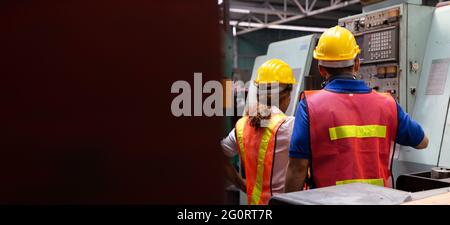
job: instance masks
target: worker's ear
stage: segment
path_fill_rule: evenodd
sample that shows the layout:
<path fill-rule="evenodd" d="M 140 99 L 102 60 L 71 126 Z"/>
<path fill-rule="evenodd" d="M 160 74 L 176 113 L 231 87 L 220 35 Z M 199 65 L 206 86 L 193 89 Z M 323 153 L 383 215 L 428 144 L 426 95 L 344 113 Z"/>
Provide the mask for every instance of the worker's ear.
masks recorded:
<path fill-rule="evenodd" d="M 322 77 L 326 78 L 328 74 L 327 70 L 322 66 L 320 65 L 318 65 L 319 72 Z"/>
<path fill-rule="evenodd" d="M 356 59 L 355 57 L 354 70 L 353 72 L 356 74 L 359 70 L 360 68 L 360 61 L 358 57 Z"/>

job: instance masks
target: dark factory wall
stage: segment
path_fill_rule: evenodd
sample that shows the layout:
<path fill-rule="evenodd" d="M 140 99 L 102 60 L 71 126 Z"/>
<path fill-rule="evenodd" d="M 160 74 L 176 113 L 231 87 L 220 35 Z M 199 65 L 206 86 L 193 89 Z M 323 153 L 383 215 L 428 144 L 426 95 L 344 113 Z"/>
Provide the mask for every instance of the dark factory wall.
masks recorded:
<path fill-rule="evenodd" d="M 0 93 L 1 98 L 0 123 L 0 203 L 202 203 L 209 204 L 220 203 L 222 199 L 218 143 L 222 127 L 222 119 L 218 117 L 174 117 L 170 111 L 171 101 L 177 95 L 170 93 L 172 83 L 178 80 L 186 80 L 193 84 L 193 72 L 203 72 L 203 80 L 219 80 L 221 71 L 219 30 L 217 2 L 209 0 L 184 1 L 112 0 L 46 0 L 34 1 L 2 0 L 0 4 Z"/>

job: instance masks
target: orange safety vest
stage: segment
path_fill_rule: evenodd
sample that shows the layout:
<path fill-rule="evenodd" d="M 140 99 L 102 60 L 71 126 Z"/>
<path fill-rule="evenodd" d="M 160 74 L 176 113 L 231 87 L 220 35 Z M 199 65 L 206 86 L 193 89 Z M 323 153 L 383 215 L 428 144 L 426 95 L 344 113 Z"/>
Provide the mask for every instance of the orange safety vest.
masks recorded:
<path fill-rule="evenodd" d="M 246 191 L 249 205 L 258 205 L 267 204 L 272 195 L 271 190 L 271 181 L 273 166 L 273 160 L 275 152 L 276 135 L 279 128 L 287 118 L 283 113 L 271 114 L 267 127 L 255 128 L 250 125 L 249 117 L 245 116 L 238 120 L 235 128 L 240 158 L 244 165 L 246 178 Z"/>
<path fill-rule="evenodd" d="M 373 91 L 367 94 L 347 93 L 336 93 L 325 90 L 318 91 L 305 91 L 304 95 L 307 106 L 310 128 L 311 163 L 312 177 L 316 187 L 323 187 L 358 182 L 367 183 L 381 186 L 392 187 L 391 174 L 391 164 L 397 128 L 397 104 L 390 94 Z"/>

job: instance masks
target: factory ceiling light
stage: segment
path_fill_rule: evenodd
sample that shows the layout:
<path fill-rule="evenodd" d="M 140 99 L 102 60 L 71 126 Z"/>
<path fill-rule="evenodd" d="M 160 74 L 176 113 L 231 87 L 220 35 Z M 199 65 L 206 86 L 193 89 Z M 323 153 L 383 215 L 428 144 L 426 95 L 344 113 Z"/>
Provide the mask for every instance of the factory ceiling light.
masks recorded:
<path fill-rule="evenodd" d="M 315 27 L 299 26 L 281 25 L 280 25 L 270 25 L 265 28 L 272 29 L 291 30 L 314 32 L 320 33 L 324 32 L 327 28 Z M 260 28 L 265 26 L 264 24 L 258 23 L 248 22 L 240 21 L 242 22 L 234 21 L 230 21 L 230 25 L 235 27 L 236 26 L 250 28 Z"/>
<path fill-rule="evenodd" d="M 235 8 L 230 8 L 230 12 L 239 13 L 245 14 L 249 14 L 250 12 L 250 10 Z"/>

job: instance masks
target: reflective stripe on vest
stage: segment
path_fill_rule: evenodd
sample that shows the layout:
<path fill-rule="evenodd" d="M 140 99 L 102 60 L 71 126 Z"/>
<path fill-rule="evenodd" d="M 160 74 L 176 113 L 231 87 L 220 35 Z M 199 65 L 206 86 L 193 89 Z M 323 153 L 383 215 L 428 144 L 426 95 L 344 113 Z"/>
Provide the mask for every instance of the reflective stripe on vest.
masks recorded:
<path fill-rule="evenodd" d="M 350 125 L 345 125 L 347 126 L 342 126 L 330 128 L 329 129 L 330 140 L 334 140 L 346 138 L 365 138 L 374 137 L 385 138 L 386 136 L 386 126 L 378 125 L 366 125 L 362 126 Z"/>
<path fill-rule="evenodd" d="M 236 136 L 239 150 L 239 155 L 241 159 L 241 162 L 245 162 L 244 145 L 244 127 L 247 122 L 247 118 L 249 117 L 243 117 L 237 121 L 235 128 L 236 132 Z"/>
<path fill-rule="evenodd" d="M 378 186 L 384 186 L 384 182 L 383 178 L 378 178 L 380 179 L 353 179 L 340 181 L 336 181 L 336 185 L 340 185 L 354 183 L 363 183 L 370 184 Z"/>
<path fill-rule="evenodd" d="M 336 93 L 324 90 L 318 91 L 305 91 L 305 99 L 307 106 L 310 127 L 312 179 L 317 187 L 322 187 L 357 182 L 361 182 L 390 187 L 392 183 L 390 167 L 393 154 L 393 150 L 397 129 L 397 105 L 394 99 L 388 94 L 373 92 L 365 94 Z"/>
<path fill-rule="evenodd" d="M 281 114 L 272 114 L 272 115 L 266 127 L 260 128 L 254 128 L 250 126 L 248 117 L 242 117 L 236 124 L 236 136 L 241 160 L 244 164 L 246 177 L 247 191 L 248 204 L 254 205 L 261 204 L 267 204 L 271 196 L 271 180 L 273 162 L 273 158 L 277 131 L 286 118 L 285 114 L 279 113 Z"/>

